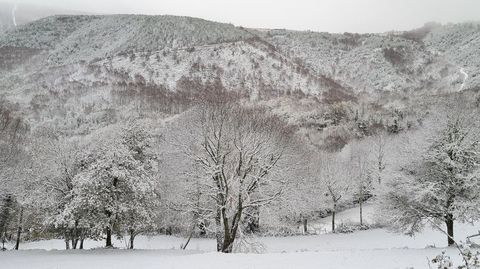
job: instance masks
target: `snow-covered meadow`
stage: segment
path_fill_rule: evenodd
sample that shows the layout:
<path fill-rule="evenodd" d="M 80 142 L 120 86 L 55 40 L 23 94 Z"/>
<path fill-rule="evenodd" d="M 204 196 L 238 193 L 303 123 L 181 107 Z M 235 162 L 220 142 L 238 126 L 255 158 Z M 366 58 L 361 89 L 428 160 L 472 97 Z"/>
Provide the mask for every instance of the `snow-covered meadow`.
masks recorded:
<path fill-rule="evenodd" d="M 325 234 L 283 237 L 258 237 L 253 239 L 263 245 L 265 250 L 262 254 L 248 253 L 225 254 L 216 252 L 215 239 L 193 238 L 185 251 L 180 248 L 187 239 L 174 236 L 139 236 L 136 240 L 136 250 L 126 250 L 126 240 L 115 239 L 114 243 L 115 249 L 103 249 L 104 242 L 89 240 L 85 242 L 85 250 L 64 250 L 65 244 L 63 240 L 48 240 L 22 243 L 20 251 L 10 251 L 0 252 L 2 268 L 29 269 L 48 269 L 67 268 L 71 269 L 98 268 L 166 268 L 171 269 L 196 268 L 200 269 L 229 268 L 235 269 L 266 268 L 284 269 L 297 268 L 397 268 L 401 269 L 412 268 L 429 268 L 429 261 L 445 250 L 454 262 L 461 262 L 461 257 L 455 247 L 446 248 L 445 235 L 431 227 L 412 237 L 388 231 L 384 229 L 374 229 L 344 234 L 333 234 L 329 232 Z M 478 233 L 478 226 L 467 224 L 457 224 L 456 237 L 461 241 L 470 235 Z M 358 207 L 339 213 L 338 218 L 340 223 L 354 222 L 357 216 Z M 313 225 L 319 227 L 329 222 L 331 218 L 326 218 Z M 374 206 L 367 206 L 366 216 L 371 216 L 374 210 Z"/>
<path fill-rule="evenodd" d="M 61 250 L 64 246 L 63 240 L 53 240 L 25 243 L 20 251 L 8 251 L 0 253 L 3 268 L 26 268 L 45 269 L 68 268 L 72 269 L 95 268 L 215 268 L 363 268 L 428 268 L 428 261 L 445 250 L 442 233 L 429 230 L 412 238 L 407 236 L 390 233 L 382 229 L 377 229 L 368 231 L 360 231 L 349 234 L 330 234 L 306 236 L 284 237 L 274 237 L 258 238 L 264 244 L 267 252 L 260 254 L 224 254 L 215 252 L 215 240 L 193 239 L 188 250 L 181 250 L 180 246 L 186 239 L 170 236 L 138 237 L 137 242 L 138 249 L 133 250 L 117 249 L 95 249 L 102 246 L 102 242 L 88 241 L 85 247 L 94 249 L 85 250 Z M 458 236 L 465 236 L 476 232 L 474 227 L 468 226 L 461 226 L 458 230 Z M 455 248 L 446 248 L 447 253 L 458 263 L 462 259 Z M 125 243 L 117 241 L 115 245 L 121 247 Z"/>

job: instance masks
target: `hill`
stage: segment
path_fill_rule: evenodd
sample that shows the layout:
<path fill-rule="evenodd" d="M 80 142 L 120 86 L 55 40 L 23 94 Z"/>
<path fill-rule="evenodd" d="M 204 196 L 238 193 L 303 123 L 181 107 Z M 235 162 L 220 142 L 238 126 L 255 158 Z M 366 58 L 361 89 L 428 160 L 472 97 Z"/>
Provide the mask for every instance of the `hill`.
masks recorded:
<path fill-rule="evenodd" d="M 89 16 L 60 15 L 45 18 L 12 28 L 0 35 L 0 92 L 4 101 L 14 107 L 34 125 L 50 123 L 69 133 L 83 134 L 99 127 L 132 115 L 144 116 L 153 113 L 169 116 L 184 111 L 198 94 L 214 88 L 234 92 L 250 102 L 261 102 L 300 128 L 314 143 L 333 144 L 333 149 L 340 148 L 351 139 L 374 133 L 377 128 L 395 132 L 411 128 L 419 124 L 431 105 L 452 92 L 463 92 L 474 97 L 479 90 L 480 54 L 480 26 L 474 23 L 450 25 L 427 24 L 421 28 L 406 32 L 395 32 L 379 34 L 338 34 L 276 30 L 259 30 L 187 17 L 127 15 Z"/>

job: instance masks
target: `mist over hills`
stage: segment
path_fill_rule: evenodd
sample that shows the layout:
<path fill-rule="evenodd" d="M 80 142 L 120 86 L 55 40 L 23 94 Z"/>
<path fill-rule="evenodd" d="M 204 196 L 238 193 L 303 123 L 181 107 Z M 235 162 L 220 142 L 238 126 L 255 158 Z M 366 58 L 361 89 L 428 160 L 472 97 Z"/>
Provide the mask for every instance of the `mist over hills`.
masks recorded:
<path fill-rule="evenodd" d="M 0 32 L 8 30 L 13 28 L 16 26 L 22 25 L 36 20 L 50 16 L 60 14 L 67 14 L 72 15 L 89 14 L 85 12 L 80 12 L 55 8 L 40 6 L 41 5 L 24 4 L 20 3 L 0 2 Z"/>

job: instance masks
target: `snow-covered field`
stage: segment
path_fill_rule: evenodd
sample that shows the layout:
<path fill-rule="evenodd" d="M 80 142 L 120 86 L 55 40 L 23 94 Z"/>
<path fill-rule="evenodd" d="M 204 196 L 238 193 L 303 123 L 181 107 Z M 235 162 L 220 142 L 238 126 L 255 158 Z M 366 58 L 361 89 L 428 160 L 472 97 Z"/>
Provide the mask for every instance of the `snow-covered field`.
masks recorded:
<path fill-rule="evenodd" d="M 159 250 L 136 250 L 132 251 L 122 250 L 67 251 L 22 251 L 18 253 L 8 252 L 0 254 L 2 268 L 13 268 L 17 269 L 24 268 L 48 269 L 67 268 L 71 269 L 116 268 L 120 269 L 135 268 L 174 268 L 178 269 L 189 268 L 203 268 L 207 269 L 220 268 L 236 269 L 241 268 L 274 268 L 278 269 L 297 268 L 401 268 L 428 268 L 427 258 L 433 257 L 439 253 L 439 249 L 376 249 L 372 250 L 354 250 L 316 251 L 285 253 L 251 254 L 224 254 L 212 252 L 202 253 L 197 253 L 189 251 Z M 448 252 L 455 256 L 452 248 Z"/>
<path fill-rule="evenodd" d="M 67 268 L 71 269 L 84 268 L 202 268 L 341 268 L 428 268 L 427 259 L 431 259 L 441 252 L 444 248 L 431 248 L 427 245 L 444 246 L 445 236 L 430 230 L 414 238 L 389 233 L 381 229 L 367 231 L 362 231 L 350 234 L 328 234 L 312 236 L 303 236 L 276 238 L 262 238 L 258 239 L 267 247 L 267 253 L 261 254 L 223 254 L 214 252 L 215 244 L 214 240 L 194 239 L 189 246 L 189 250 L 182 251 L 178 248 L 185 239 L 163 236 L 149 237 L 140 237 L 137 241 L 138 250 L 125 250 L 121 249 L 111 250 L 100 249 L 82 250 L 53 250 L 63 248 L 63 242 L 59 240 L 53 240 L 23 244 L 21 251 L 8 251 L 0 253 L 1 268 L 23 268 L 48 269 Z M 462 225 L 458 231 L 457 236 L 464 236 L 475 232 L 474 227 Z M 446 250 L 456 261 L 460 259 L 455 248 L 450 248 Z M 100 246 L 104 242 L 88 242 L 86 246 L 90 248 Z M 117 242 L 117 246 L 122 246 L 122 242 Z"/>
<path fill-rule="evenodd" d="M 66 268 L 70 269 L 123 268 L 170 268 L 174 269 L 193 268 L 230 268 L 234 269 L 275 268 L 394 268 L 428 268 L 428 261 L 445 250 L 446 238 L 441 232 L 428 229 L 414 237 L 388 232 L 384 229 L 374 229 L 347 234 L 327 234 L 303 236 L 256 238 L 266 247 L 266 254 L 223 254 L 215 252 L 215 241 L 211 239 L 192 239 L 186 250 L 180 250 L 180 245 L 185 242 L 184 238 L 170 236 L 138 237 L 135 242 L 136 250 L 115 249 L 113 250 L 99 249 L 105 242 L 89 241 L 85 242 L 85 247 L 89 250 L 62 250 L 65 243 L 61 240 L 53 240 L 22 243 L 20 251 L 8 251 L 0 253 L 0 268 L 31 269 L 49 269 Z M 479 227 L 466 224 L 456 224 L 456 240 L 464 240 L 466 236 L 477 233 Z M 339 223 L 354 221 L 355 208 L 339 214 Z M 456 248 L 446 248 L 447 253 L 456 261 L 461 261 Z M 121 240 L 116 240 L 114 246 L 124 249 L 125 243 Z M 367 207 L 367 216 L 373 207 Z M 328 223 L 328 217 L 320 223 Z"/>

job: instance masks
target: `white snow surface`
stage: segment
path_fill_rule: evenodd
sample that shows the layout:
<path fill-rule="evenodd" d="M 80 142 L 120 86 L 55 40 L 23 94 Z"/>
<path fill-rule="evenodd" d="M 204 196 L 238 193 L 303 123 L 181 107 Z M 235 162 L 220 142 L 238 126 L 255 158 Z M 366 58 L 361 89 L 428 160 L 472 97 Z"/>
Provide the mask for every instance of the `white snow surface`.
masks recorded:
<path fill-rule="evenodd" d="M 21 243 L 21 251 L 10 251 L 0 252 L 0 268 L 31 269 L 46 269 L 67 268 L 71 269 L 130 268 L 170 268 L 174 269 L 199 268 L 211 269 L 218 268 L 240 269 L 273 268 L 279 269 L 296 268 L 353 268 L 357 269 L 368 268 L 428 268 L 428 261 L 445 250 L 455 262 L 460 262 L 460 256 L 455 248 L 445 248 L 447 238 L 441 232 L 428 228 L 414 237 L 390 232 L 384 229 L 375 229 L 345 234 L 328 234 L 284 237 L 264 237 L 255 239 L 265 245 L 266 253 L 260 254 L 224 254 L 215 252 L 215 239 L 192 239 L 186 250 L 181 250 L 180 245 L 185 242 L 184 238 L 172 236 L 139 236 L 135 241 L 136 250 L 125 250 L 125 241 L 116 239 L 113 244 L 120 249 L 102 249 L 104 241 L 85 241 L 85 250 L 64 250 L 64 240 L 50 240 Z M 455 237 L 460 241 L 464 241 L 467 236 L 477 233 L 478 225 L 456 224 Z M 354 208 L 337 214 L 339 223 L 355 222 L 358 208 Z M 367 206 L 365 212 L 366 219 L 371 220 L 374 206 Z M 314 225 L 328 224 L 330 219 L 326 218 Z"/>
<path fill-rule="evenodd" d="M 180 269 L 187 268 L 210 269 L 219 268 L 240 269 L 273 268 L 278 269 L 301 268 L 353 268 L 357 269 L 368 268 L 428 268 L 427 259 L 435 257 L 441 250 L 435 249 L 396 249 L 390 250 L 379 249 L 375 250 L 357 250 L 279 253 L 257 254 L 225 254 L 213 252 L 203 253 L 197 253 L 189 251 L 157 250 L 135 250 L 131 251 L 123 250 L 68 251 L 23 251 L 16 253 L 12 251 L 0 254 L 2 261 L 2 268 L 17 268 L 53 269 L 60 268 L 78 269 L 115 268 L 121 269 L 134 268 L 170 268 Z M 453 249 L 447 251 L 458 260 Z"/>
<path fill-rule="evenodd" d="M 359 207 L 348 209 L 337 213 L 335 222 L 337 226 L 341 224 L 360 224 L 359 217 Z M 310 224 L 309 225 L 309 233 L 321 234 L 328 233 L 332 232 L 331 221 L 331 216 L 328 216 Z M 363 217 L 365 221 L 365 224 L 375 224 L 375 213 L 376 207 L 372 204 L 365 204 L 363 208 Z"/>
<path fill-rule="evenodd" d="M 64 246 L 63 240 L 52 240 L 28 243 L 23 244 L 21 251 L 8 251 L 0 253 L 2 264 L 1 268 L 27 268 L 44 269 L 65 268 L 74 269 L 93 268 L 174 268 L 178 269 L 189 268 L 292 268 L 428 268 L 427 258 L 432 259 L 444 249 L 425 247 L 429 245 L 444 246 L 445 236 L 437 232 L 429 230 L 414 238 L 391 233 L 381 229 L 357 232 L 350 234 L 328 234 L 312 236 L 301 236 L 276 238 L 268 237 L 258 239 L 267 247 L 267 254 L 223 254 L 214 252 L 215 244 L 214 240 L 208 239 L 193 239 L 186 251 L 178 249 L 185 239 L 169 236 L 139 237 L 136 241 L 136 250 L 115 249 L 111 250 L 101 249 L 79 250 L 53 250 L 60 249 Z M 475 231 L 474 227 L 463 225 L 458 225 L 457 236 L 459 238 Z M 447 248 L 447 253 L 458 262 L 460 258 L 455 248 Z M 86 248 L 93 248 L 102 246 L 103 242 L 87 241 Z M 117 240 L 116 246 L 120 247 L 125 245 Z"/>

